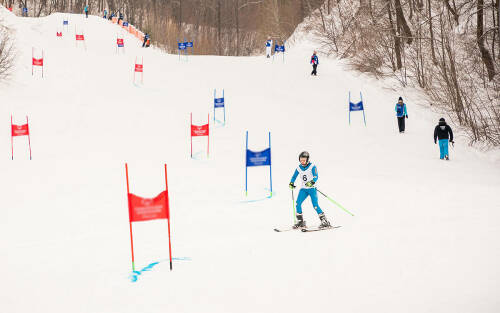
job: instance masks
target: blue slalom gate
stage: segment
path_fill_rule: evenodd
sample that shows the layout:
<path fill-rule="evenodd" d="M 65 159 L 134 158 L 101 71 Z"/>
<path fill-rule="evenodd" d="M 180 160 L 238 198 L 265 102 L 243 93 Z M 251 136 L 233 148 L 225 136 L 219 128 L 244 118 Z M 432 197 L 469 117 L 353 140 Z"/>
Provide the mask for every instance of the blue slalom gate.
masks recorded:
<path fill-rule="evenodd" d="M 360 101 L 356 103 L 351 102 L 351 94 L 349 91 L 349 126 L 351 123 L 351 112 L 360 111 L 364 112 L 363 113 L 363 117 L 365 126 L 366 126 L 366 122 L 364 106 L 363 100 L 361 92 L 360 93 Z"/>
<path fill-rule="evenodd" d="M 216 108 L 223 108 L 224 116 L 224 121 L 223 125 L 225 125 L 226 121 L 226 116 L 225 103 L 224 92 L 224 88 L 222 94 L 222 98 L 217 98 L 216 95 L 216 89 L 214 89 L 214 124 L 216 120 L 215 115 Z"/>
<path fill-rule="evenodd" d="M 186 62 L 188 59 L 189 52 L 188 48 L 191 48 L 191 55 L 193 54 L 194 46 L 194 42 L 192 41 L 184 41 L 186 40 L 182 41 L 184 42 L 178 41 L 178 48 L 179 60 L 181 60 L 181 54 L 185 55 L 186 59 Z"/>
<path fill-rule="evenodd" d="M 281 45 L 277 44 L 275 44 L 274 52 L 276 52 L 273 55 L 273 61 L 276 54 L 281 52 L 283 56 L 283 63 L 285 60 L 285 43 L 284 41 Z"/>
<path fill-rule="evenodd" d="M 265 166 L 269 166 L 270 190 L 270 197 L 272 197 L 272 177 L 271 154 L 271 134 L 269 131 L 269 146 L 270 147 L 258 152 L 248 149 L 248 131 L 246 131 L 246 153 L 245 176 L 245 191 L 246 197 L 248 194 L 248 167 Z"/>

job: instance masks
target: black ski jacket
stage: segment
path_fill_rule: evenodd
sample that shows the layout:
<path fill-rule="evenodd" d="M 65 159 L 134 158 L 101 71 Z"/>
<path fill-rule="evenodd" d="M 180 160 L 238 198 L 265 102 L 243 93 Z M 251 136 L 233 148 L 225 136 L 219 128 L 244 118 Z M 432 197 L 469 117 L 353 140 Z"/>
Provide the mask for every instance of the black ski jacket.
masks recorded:
<path fill-rule="evenodd" d="M 435 127 L 434 134 L 434 140 L 435 144 L 438 138 L 440 140 L 443 139 L 448 139 L 453 142 L 453 133 L 451 127 L 444 122 L 439 121 L 441 122 Z"/>

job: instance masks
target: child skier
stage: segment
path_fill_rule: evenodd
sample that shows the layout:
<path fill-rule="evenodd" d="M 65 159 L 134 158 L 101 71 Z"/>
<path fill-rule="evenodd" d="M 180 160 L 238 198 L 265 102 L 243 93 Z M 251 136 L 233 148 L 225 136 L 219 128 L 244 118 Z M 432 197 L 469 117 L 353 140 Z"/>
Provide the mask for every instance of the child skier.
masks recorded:
<path fill-rule="evenodd" d="M 299 160 L 300 164 L 295 171 L 289 184 L 290 189 L 297 188 L 294 184 L 296 179 L 300 174 L 301 186 L 296 203 L 296 211 L 297 223 L 292 227 L 297 228 L 305 228 L 306 224 L 303 218 L 301 205 L 308 196 L 310 195 L 313 206 L 316 211 L 321 222 L 320 228 L 325 228 L 331 226 L 324 213 L 319 206 L 318 201 L 317 191 L 314 186 L 318 178 L 318 172 L 316 166 L 309 162 L 309 152 L 303 151 L 299 156 Z"/>
<path fill-rule="evenodd" d="M 107 9 L 104 9 L 103 14 L 103 18 L 106 19 L 107 19 L 107 12 L 108 14 Z"/>
<path fill-rule="evenodd" d="M 84 8 L 84 13 L 85 11 L 86 18 L 88 18 L 88 14 L 89 8 L 87 4 Z"/>
<path fill-rule="evenodd" d="M 436 145 L 439 138 L 440 159 L 444 159 L 449 160 L 449 152 L 448 154 L 449 142 L 454 144 L 453 137 L 453 133 L 451 127 L 446 123 L 444 118 L 439 118 L 439 124 L 435 127 L 434 134 L 434 141 Z"/>
<path fill-rule="evenodd" d="M 272 44 L 273 42 L 270 36 L 268 36 L 268 38 L 266 42 L 266 52 L 267 58 L 270 58 L 271 54 Z"/>
<path fill-rule="evenodd" d="M 398 103 L 396 104 L 395 109 L 397 117 L 398 123 L 399 133 L 404 133 L 405 129 L 405 118 L 407 119 L 408 117 L 406 105 L 403 101 L 403 97 L 399 97 Z"/>
<path fill-rule="evenodd" d="M 311 59 L 310 63 L 311 63 L 313 67 L 313 72 L 312 70 L 311 75 L 317 76 L 317 67 L 319 64 L 319 60 L 317 56 L 317 52 L 315 51 L 314 50 L 312 57 L 311 55 Z"/>

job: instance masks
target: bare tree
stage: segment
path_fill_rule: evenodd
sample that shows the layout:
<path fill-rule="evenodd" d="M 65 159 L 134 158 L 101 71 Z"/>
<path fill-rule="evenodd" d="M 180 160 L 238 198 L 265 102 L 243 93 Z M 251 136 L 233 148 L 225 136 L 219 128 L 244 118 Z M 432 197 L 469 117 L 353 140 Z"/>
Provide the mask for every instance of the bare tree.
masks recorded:
<path fill-rule="evenodd" d="M 8 79 L 11 75 L 14 64 L 15 58 L 15 54 L 14 47 L 12 41 L 10 37 L 9 30 L 1 25 L 3 24 L 0 19 L 0 81 L 4 81 Z"/>

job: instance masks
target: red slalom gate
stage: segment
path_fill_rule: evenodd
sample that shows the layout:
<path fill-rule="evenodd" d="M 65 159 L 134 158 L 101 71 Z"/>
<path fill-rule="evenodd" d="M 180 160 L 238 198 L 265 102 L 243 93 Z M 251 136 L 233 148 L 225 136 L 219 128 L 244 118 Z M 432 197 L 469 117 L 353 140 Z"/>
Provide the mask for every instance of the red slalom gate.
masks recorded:
<path fill-rule="evenodd" d="M 170 214 L 168 190 L 167 171 L 167 167 L 164 163 L 165 177 L 165 190 L 153 198 L 143 198 L 130 193 L 129 184 L 128 165 L 126 162 L 125 167 L 126 171 L 127 193 L 129 213 L 129 221 L 131 245 L 132 266 L 132 270 L 135 271 L 135 264 L 132 227 L 132 222 L 137 222 L 161 219 L 167 219 L 168 227 L 169 248 L 170 270 L 172 270 L 172 254 L 170 230 Z"/>
<path fill-rule="evenodd" d="M 27 136 L 28 138 L 29 151 L 30 155 L 30 160 L 32 159 L 31 150 L 30 138 L 29 125 L 28 118 L 26 115 L 26 124 L 18 125 L 13 124 L 13 119 L 11 114 L 11 143 L 12 161 L 13 159 L 13 138 L 19 136 Z"/>
<path fill-rule="evenodd" d="M 60 32 L 56 31 L 56 37 L 62 37 L 62 31 Z"/>
<path fill-rule="evenodd" d="M 208 120 L 207 124 L 201 125 L 193 125 L 192 120 L 192 112 L 191 114 L 191 123 L 190 121 L 191 129 L 191 158 L 193 157 L 193 153 L 192 144 L 193 137 L 203 136 L 207 136 L 207 158 L 209 155 L 209 123 L 210 119 L 209 118 L 209 113 L 208 116 Z"/>
<path fill-rule="evenodd" d="M 76 27 L 75 25 L 75 44 L 76 48 L 78 46 L 78 42 L 82 42 L 84 46 L 84 47 L 86 51 L 86 46 L 84 33 L 82 31 L 82 34 L 78 34 Z"/>
<path fill-rule="evenodd" d="M 124 44 L 124 39 L 122 38 L 117 37 L 116 43 L 117 45 L 116 51 L 117 53 L 119 52 L 119 48 L 122 48 L 124 52 L 125 51 Z"/>
<path fill-rule="evenodd" d="M 135 60 L 134 75 L 133 81 L 135 84 L 136 78 L 136 73 L 141 73 L 141 83 L 143 83 L 143 59 L 141 56 L 141 64 L 138 64 L 137 61 L 137 56 Z"/>
<path fill-rule="evenodd" d="M 32 49 L 32 77 L 34 74 L 34 67 L 36 66 L 40 66 L 42 69 L 42 77 L 43 79 L 44 65 L 44 61 L 43 63 L 44 57 L 44 52 L 42 49 L 42 57 L 39 59 L 35 58 L 34 55 L 34 46 Z"/>

